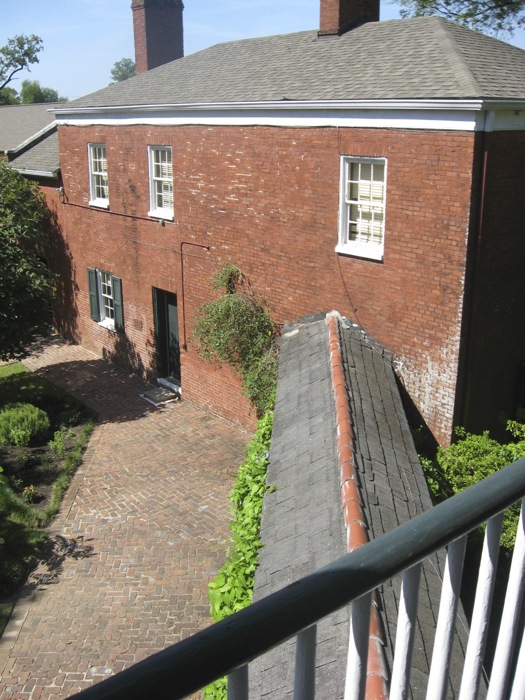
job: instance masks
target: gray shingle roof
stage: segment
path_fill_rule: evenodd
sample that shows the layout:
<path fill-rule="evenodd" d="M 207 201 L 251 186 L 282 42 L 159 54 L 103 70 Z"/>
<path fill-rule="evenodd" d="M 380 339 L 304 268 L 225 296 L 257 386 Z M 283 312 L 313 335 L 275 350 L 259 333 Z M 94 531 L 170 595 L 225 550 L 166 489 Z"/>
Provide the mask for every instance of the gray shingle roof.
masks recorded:
<path fill-rule="evenodd" d="M 4 152 L 17 149 L 23 143 L 49 125 L 54 122 L 54 115 L 47 110 L 63 106 L 63 103 L 46 103 L 44 104 L 12 105 L 0 106 L 0 152 Z"/>
<path fill-rule="evenodd" d="M 59 154 L 57 133 L 55 129 L 19 155 L 10 161 L 10 166 L 22 172 L 27 171 L 38 171 L 44 173 L 56 173 L 59 169 Z"/>
<path fill-rule="evenodd" d="M 323 318 L 306 320 L 286 330 L 281 339 L 277 393 L 267 483 L 276 489 L 265 493 L 261 532 L 262 546 L 255 578 L 254 600 L 260 599 L 341 556 L 345 551 L 337 450 L 335 401 L 329 362 L 330 351 L 327 326 Z M 353 456 L 370 539 L 376 539 L 431 507 L 429 493 L 409 428 L 390 358 L 355 325 L 343 321 L 340 327 L 340 339 L 354 435 Z M 421 698 L 427 685 L 440 595 L 444 556 L 441 552 L 424 560 L 419 593 L 418 621 L 411 672 L 411 698 Z M 343 608 L 319 624 L 317 658 L 316 697 L 336 699 L 343 697 L 348 639 L 348 609 Z M 287 642 L 250 663 L 250 694 L 258 698 L 292 698 L 294 651 L 293 642 Z M 381 585 L 377 599 L 384 626 L 385 653 L 391 669 L 399 602 L 400 580 Z M 461 611 L 457 625 L 447 697 L 456 697 L 464 656 L 466 623 Z"/>
<path fill-rule="evenodd" d="M 481 98 L 506 99 L 525 99 L 525 51 L 438 17 L 421 17 L 410 19 L 368 23 L 337 38 L 318 38 L 316 31 L 309 31 L 219 44 L 69 103 L 70 107 L 216 103 L 286 100 L 449 99 Z"/>

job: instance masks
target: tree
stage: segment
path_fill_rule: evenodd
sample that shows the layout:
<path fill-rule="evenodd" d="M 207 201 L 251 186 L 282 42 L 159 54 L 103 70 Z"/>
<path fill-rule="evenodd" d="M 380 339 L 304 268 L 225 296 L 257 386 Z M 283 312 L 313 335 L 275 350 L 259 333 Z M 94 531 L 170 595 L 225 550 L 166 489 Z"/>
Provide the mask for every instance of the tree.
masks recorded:
<path fill-rule="evenodd" d="M 525 26 L 525 0 L 399 0 L 401 7 L 400 13 L 402 17 L 415 16 L 439 15 L 474 29 L 493 34 L 499 34 L 503 33 L 510 34 L 517 28 Z"/>
<path fill-rule="evenodd" d="M 57 91 L 53 89 L 41 86 L 38 81 L 24 80 L 21 87 L 20 94 L 21 102 L 25 104 L 59 102 L 67 101 L 67 98 L 59 96 Z"/>
<path fill-rule="evenodd" d="M 111 76 L 114 83 L 120 82 L 125 80 L 136 75 L 136 68 L 135 64 L 133 60 L 129 58 L 123 58 L 115 63 L 111 71 Z"/>
<path fill-rule="evenodd" d="M 6 87 L 2 90 L 0 90 L 0 105 L 9 105 L 20 104 L 20 99 L 17 92 L 14 88 L 10 87 Z"/>
<path fill-rule="evenodd" d="M 43 252 L 46 239 L 46 227 L 49 215 L 43 194 L 39 191 L 37 186 L 9 167 L 3 158 L 0 162 L 0 257 L 2 268 L 0 279 L 0 360 L 8 360 L 23 357 L 27 347 L 37 336 L 45 333 L 49 327 L 54 278 L 39 253 Z"/>
<path fill-rule="evenodd" d="M 41 38 L 35 35 L 18 35 L 9 39 L 6 45 L 0 48 L 0 98 L 1 92 L 11 81 L 16 73 L 25 69 L 29 70 L 29 65 L 39 62 L 38 54 L 42 49 L 42 42 Z"/>

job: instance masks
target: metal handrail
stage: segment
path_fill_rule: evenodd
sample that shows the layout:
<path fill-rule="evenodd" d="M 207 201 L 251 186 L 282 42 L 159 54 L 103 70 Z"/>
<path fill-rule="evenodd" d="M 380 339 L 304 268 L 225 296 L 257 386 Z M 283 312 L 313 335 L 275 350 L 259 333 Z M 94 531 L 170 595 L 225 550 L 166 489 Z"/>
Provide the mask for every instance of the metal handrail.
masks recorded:
<path fill-rule="evenodd" d="M 146 659 L 110 678 L 73 696 L 83 700 L 141 700 L 146 697 L 181 699 L 281 643 L 343 606 L 373 590 L 384 582 L 465 534 L 525 496 L 525 457 L 368 544 L 220 622 Z"/>

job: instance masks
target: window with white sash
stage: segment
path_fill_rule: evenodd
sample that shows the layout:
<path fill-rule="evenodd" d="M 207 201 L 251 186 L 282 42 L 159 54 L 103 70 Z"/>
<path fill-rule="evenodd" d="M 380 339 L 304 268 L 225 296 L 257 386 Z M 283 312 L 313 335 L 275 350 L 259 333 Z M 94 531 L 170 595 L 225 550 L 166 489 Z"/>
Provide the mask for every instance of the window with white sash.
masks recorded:
<path fill-rule="evenodd" d="M 335 251 L 375 260 L 382 260 L 384 251 L 384 236 L 386 177 L 386 160 L 377 158 L 357 158 L 344 156 L 341 160 L 341 183 L 339 229 L 339 240 Z"/>
<path fill-rule="evenodd" d="M 122 329 L 124 324 L 123 315 L 122 288 L 122 280 L 108 272 L 95 268 L 88 268 L 88 275 L 90 306 L 90 310 L 92 319 L 109 330 L 118 330 Z"/>
<path fill-rule="evenodd" d="M 171 147 L 167 147 L 149 146 L 149 153 L 150 195 L 150 208 L 149 215 L 154 217 L 172 220 L 174 213 L 173 182 L 172 151 Z"/>
<path fill-rule="evenodd" d="M 89 205 L 96 206 L 107 208 L 109 207 L 109 199 L 108 180 L 106 150 L 106 144 L 88 144 L 89 165 L 90 185 L 90 198 Z"/>

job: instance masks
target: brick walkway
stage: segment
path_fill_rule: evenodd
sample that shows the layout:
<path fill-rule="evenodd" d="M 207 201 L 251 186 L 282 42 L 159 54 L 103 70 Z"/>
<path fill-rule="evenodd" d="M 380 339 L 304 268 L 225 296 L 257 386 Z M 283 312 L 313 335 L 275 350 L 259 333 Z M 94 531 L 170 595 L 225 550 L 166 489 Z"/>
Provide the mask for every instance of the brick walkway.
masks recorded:
<path fill-rule="evenodd" d="M 45 559 L 32 576 L 0 642 L 0 696 L 3 700 L 64 698 L 105 678 L 208 625 L 207 583 L 224 560 L 225 544 L 229 534 L 228 494 L 249 435 L 236 427 L 183 401 L 156 410 L 137 395 L 146 387 L 138 380 L 118 372 L 96 356 L 80 348 L 56 341 L 40 346 L 25 363 L 27 367 L 66 388 L 100 413 L 100 421 L 92 436 L 83 463 L 72 484 L 50 534 L 52 539 Z"/>

